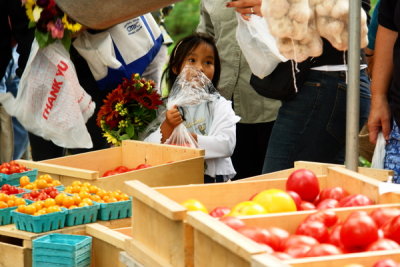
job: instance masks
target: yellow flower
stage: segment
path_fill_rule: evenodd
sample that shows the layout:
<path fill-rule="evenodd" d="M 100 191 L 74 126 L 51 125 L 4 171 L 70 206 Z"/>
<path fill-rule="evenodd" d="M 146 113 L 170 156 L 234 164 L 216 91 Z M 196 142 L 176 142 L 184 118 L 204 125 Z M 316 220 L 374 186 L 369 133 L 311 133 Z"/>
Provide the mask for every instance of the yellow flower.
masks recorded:
<path fill-rule="evenodd" d="M 105 137 L 106 138 L 108 143 L 112 143 L 114 145 L 120 145 L 120 141 L 119 141 L 113 136 L 109 133 L 105 132 L 104 134 L 103 132 L 103 137 Z"/>
<path fill-rule="evenodd" d="M 69 22 L 66 14 L 65 13 L 62 19 L 62 23 L 63 22 L 65 28 L 73 32 L 78 32 L 80 29 L 81 31 L 82 25 L 78 23 L 76 23 L 73 24 Z"/>
<path fill-rule="evenodd" d="M 43 11 L 43 8 L 39 7 L 40 6 L 35 6 L 32 13 L 33 17 L 33 21 L 36 22 L 40 19 L 41 12 Z"/>

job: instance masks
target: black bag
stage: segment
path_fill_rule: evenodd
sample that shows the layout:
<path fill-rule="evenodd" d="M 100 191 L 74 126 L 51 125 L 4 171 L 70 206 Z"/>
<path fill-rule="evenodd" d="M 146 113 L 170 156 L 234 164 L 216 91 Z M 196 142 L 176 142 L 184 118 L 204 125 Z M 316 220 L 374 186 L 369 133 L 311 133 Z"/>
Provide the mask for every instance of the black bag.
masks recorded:
<path fill-rule="evenodd" d="M 292 70 L 292 64 L 296 64 L 290 60 L 287 61 L 279 63 L 272 73 L 262 79 L 259 78 L 253 74 L 251 76 L 250 83 L 257 93 L 265 97 L 278 100 L 289 100 L 293 99 L 296 95 Z M 298 89 L 302 86 L 307 76 L 312 63 L 310 58 L 306 60 L 297 64 L 298 73 L 295 69 L 296 84 Z"/>

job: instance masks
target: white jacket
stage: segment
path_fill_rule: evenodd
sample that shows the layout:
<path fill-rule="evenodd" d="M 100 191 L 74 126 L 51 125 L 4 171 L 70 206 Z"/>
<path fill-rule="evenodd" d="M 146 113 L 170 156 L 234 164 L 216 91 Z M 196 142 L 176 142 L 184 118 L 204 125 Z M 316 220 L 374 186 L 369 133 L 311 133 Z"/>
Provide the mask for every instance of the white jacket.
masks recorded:
<path fill-rule="evenodd" d="M 234 177 L 236 173 L 235 171 L 230 157 L 233 153 L 236 143 L 236 123 L 241 119 L 233 112 L 231 101 L 226 100 L 222 95 L 221 97 L 211 103 L 213 112 L 213 120 L 207 136 L 197 135 L 198 143 L 199 147 L 205 150 L 205 157 L 206 167 L 205 174 L 214 177 L 217 175 L 224 175 L 224 181 Z M 161 143 L 161 132 L 159 127 L 157 130 L 147 137 L 144 141 L 155 143 Z"/>

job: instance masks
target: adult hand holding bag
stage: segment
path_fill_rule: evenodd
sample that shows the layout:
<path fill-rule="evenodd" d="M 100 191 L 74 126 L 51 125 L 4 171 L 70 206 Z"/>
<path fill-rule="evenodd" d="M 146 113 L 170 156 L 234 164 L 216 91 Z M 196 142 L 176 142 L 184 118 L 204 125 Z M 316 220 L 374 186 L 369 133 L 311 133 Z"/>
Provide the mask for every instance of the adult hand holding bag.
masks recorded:
<path fill-rule="evenodd" d="M 90 33 L 87 31 L 81 33 L 76 39 L 73 44 L 82 57 L 86 60 L 93 75 L 98 84 L 100 90 L 110 90 L 116 88 L 121 82 L 123 78 L 130 78 L 132 74 L 137 73 L 142 74 L 146 68 L 153 60 L 159 51 L 163 42 L 163 38 L 160 28 L 150 13 L 125 21 L 99 33 Z"/>
<path fill-rule="evenodd" d="M 13 97 L 11 93 L 1 94 L 0 101 L 8 113 L 17 118 L 22 125 L 29 131 L 48 140 L 50 140 L 58 146 L 68 148 L 90 148 L 93 146 L 92 141 L 85 124 L 88 118 L 93 115 L 95 105 L 91 98 L 79 84 L 73 63 L 70 59 L 69 54 L 60 42 L 55 42 L 41 49 L 35 39 L 32 45 L 31 52 L 24 72 L 21 78 L 16 98 Z"/>

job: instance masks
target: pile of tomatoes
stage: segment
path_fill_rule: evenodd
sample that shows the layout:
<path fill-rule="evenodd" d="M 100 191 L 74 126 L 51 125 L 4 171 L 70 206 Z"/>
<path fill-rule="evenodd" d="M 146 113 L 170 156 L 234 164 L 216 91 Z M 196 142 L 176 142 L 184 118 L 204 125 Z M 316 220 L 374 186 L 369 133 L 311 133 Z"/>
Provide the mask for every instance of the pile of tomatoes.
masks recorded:
<path fill-rule="evenodd" d="M 1 188 L 0 193 L 4 193 L 8 195 L 17 194 L 25 192 L 26 191 L 22 189 L 12 185 L 8 184 L 4 184 Z"/>
<path fill-rule="evenodd" d="M 3 173 L 9 175 L 15 173 L 21 173 L 31 170 L 25 167 L 26 166 L 21 165 L 15 161 L 9 161 L 11 162 L 6 162 L 1 164 L 0 167 L 0 173 Z"/>
<path fill-rule="evenodd" d="M 122 165 L 110 170 L 105 171 L 102 177 L 105 177 L 114 175 L 127 172 L 141 169 L 145 168 L 152 167 L 151 165 L 142 163 L 144 164 L 140 164 L 134 168 L 129 168 L 125 166 Z"/>
<path fill-rule="evenodd" d="M 49 198 L 53 198 L 54 199 L 59 193 L 59 191 L 54 187 L 47 187 L 47 188 L 40 190 L 34 190 L 29 193 L 25 193 L 22 197 L 26 199 L 32 200 L 34 201 L 45 200 Z"/>

